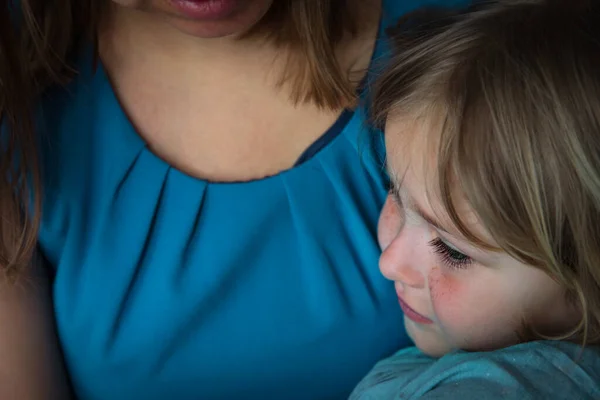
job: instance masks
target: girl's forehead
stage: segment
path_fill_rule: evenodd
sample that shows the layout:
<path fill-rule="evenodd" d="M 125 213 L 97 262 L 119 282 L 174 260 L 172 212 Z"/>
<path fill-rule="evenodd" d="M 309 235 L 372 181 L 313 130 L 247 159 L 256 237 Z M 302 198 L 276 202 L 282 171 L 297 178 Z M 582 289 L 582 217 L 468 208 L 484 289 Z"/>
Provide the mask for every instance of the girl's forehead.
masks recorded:
<path fill-rule="evenodd" d="M 469 243 L 450 217 L 441 192 L 438 170 L 437 145 L 435 138 L 438 133 L 429 122 L 422 120 L 396 117 L 387 121 L 385 134 L 387 171 L 392 182 L 393 189 L 397 191 L 405 206 L 430 218 L 424 218 L 435 221 L 448 233 L 465 243 Z M 466 229 L 491 247 L 498 247 L 479 217 L 477 213 L 469 203 L 460 183 L 460 177 L 455 176 L 449 184 L 452 191 L 452 202 L 461 221 Z"/>
<path fill-rule="evenodd" d="M 388 171 L 398 182 L 408 179 L 407 174 L 418 176 L 417 181 L 421 180 L 432 182 L 437 182 L 437 167 L 438 159 L 435 132 L 427 121 L 408 117 L 396 116 L 387 120 L 385 132 L 386 160 Z"/>

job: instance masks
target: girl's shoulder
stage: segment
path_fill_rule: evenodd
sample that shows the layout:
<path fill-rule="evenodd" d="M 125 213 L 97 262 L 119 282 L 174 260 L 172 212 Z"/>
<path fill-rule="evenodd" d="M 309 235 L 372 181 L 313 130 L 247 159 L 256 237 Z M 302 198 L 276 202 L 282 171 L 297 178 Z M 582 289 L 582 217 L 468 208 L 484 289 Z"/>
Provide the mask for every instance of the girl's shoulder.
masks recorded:
<path fill-rule="evenodd" d="M 393 356 L 378 363 L 353 392 L 351 399 L 377 399 L 381 400 L 401 398 L 410 399 L 524 399 L 543 398 L 566 399 L 600 398 L 600 348 L 593 345 L 582 350 L 580 346 L 571 343 L 551 341 L 535 341 L 488 352 L 470 352 L 458 351 L 437 359 L 426 356 L 414 347 L 400 351 Z"/>

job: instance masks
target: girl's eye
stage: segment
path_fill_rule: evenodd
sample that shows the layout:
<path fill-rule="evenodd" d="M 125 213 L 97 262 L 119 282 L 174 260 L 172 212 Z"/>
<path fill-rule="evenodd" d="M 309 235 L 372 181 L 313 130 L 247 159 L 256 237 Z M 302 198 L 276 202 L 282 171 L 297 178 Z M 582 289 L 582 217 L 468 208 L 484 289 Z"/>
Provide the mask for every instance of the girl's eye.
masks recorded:
<path fill-rule="evenodd" d="M 438 237 L 429 242 L 429 244 L 434 250 L 442 259 L 443 263 L 447 265 L 448 267 L 456 269 L 463 269 L 468 267 L 473 261 L 470 257 L 466 255 L 445 243 L 441 238 Z"/>

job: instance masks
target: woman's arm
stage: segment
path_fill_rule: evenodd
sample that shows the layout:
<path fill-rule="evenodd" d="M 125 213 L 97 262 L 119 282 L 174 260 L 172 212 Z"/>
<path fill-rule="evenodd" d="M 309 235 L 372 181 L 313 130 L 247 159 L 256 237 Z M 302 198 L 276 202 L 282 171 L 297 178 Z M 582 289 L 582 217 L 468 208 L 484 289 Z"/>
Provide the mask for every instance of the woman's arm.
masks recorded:
<path fill-rule="evenodd" d="M 50 281 L 39 256 L 31 268 L 23 273 L 17 283 L 11 283 L 0 277 L 0 399 L 38 400 L 70 399 L 71 395 L 54 323 Z"/>

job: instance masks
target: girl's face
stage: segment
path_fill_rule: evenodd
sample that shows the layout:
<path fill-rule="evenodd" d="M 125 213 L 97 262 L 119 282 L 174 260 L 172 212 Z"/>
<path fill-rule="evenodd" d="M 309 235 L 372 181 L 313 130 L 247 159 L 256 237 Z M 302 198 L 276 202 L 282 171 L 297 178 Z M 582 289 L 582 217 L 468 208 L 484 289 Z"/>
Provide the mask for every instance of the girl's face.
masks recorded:
<path fill-rule="evenodd" d="M 400 305 L 404 312 L 407 332 L 421 351 L 434 356 L 440 356 L 454 349 L 477 350 L 490 350 L 518 343 L 518 333 L 527 322 L 541 334 L 562 334 L 577 323 L 579 314 L 565 299 L 565 293 L 557 283 L 541 270 L 528 266 L 502 252 L 485 251 L 466 241 L 454 227 L 434 196 L 428 196 L 432 187 L 426 178 L 433 175 L 424 173 L 435 169 L 435 159 L 427 159 L 426 129 L 397 120 L 390 120 L 387 125 L 386 134 L 387 157 L 392 186 L 380 216 L 378 231 L 379 242 L 383 252 L 380 259 L 380 270 L 386 278 L 394 281 Z M 458 209 L 469 229 L 490 243 L 494 243 L 466 204 Z"/>
<path fill-rule="evenodd" d="M 215 38 L 241 34 L 253 27 L 266 13 L 272 5 L 274 0 L 111 0 L 116 4 L 151 13 L 166 19 L 175 28 L 190 35 L 202 38 Z"/>

